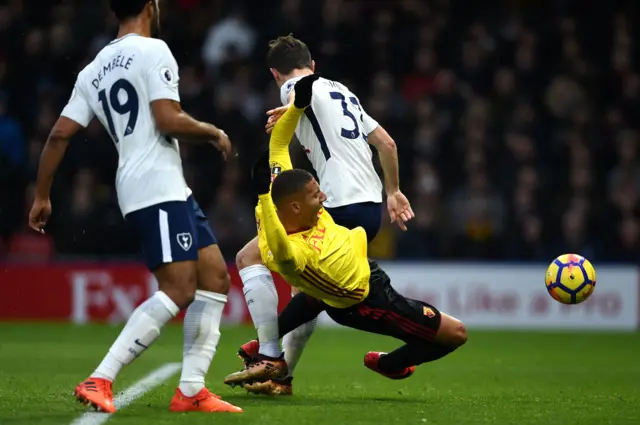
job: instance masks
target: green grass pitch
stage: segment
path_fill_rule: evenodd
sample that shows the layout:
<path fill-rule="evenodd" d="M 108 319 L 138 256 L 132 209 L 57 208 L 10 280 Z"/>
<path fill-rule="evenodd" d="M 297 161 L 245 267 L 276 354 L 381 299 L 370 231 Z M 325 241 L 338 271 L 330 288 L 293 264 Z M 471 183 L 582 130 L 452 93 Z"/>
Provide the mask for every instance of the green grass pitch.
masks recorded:
<path fill-rule="evenodd" d="M 223 377 L 242 366 L 235 355 L 238 346 L 255 335 L 251 328 L 224 328 L 221 341 L 208 378 L 209 388 L 245 410 L 245 414 L 171 414 L 167 406 L 177 383 L 177 375 L 111 417 L 106 424 L 156 425 L 167 424 L 332 424 L 419 424 L 442 425 L 482 424 L 503 425 L 551 424 L 568 425 L 640 424 L 640 338 L 638 334 L 598 333 L 502 333 L 470 331 L 468 344 L 452 355 L 439 361 L 421 366 L 411 378 L 403 381 L 389 381 L 361 366 L 365 351 L 390 351 L 399 344 L 392 339 L 342 329 L 317 331 L 309 343 L 294 380 L 294 396 L 273 398 L 247 394 L 241 389 L 232 390 L 222 384 Z M 71 395 L 74 386 L 88 375 L 102 358 L 120 328 L 105 325 L 77 327 L 68 325 L 34 324 L 0 324 L 0 425 L 69 424 L 87 410 L 75 403 Z M 173 325 L 165 329 L 159 341 L 136 362 L 124 370 L 116 385 L 116 393 L 163 364 L 181 360 L 181 328 Z"/>

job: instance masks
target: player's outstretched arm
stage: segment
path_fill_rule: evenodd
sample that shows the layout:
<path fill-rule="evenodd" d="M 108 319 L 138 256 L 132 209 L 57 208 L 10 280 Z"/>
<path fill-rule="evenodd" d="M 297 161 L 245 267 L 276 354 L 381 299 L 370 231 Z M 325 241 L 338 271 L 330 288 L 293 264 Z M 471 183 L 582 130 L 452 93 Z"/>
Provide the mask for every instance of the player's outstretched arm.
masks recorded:
<path fill-rule="evenodd" d="M 385 191 L 387 195 L 387 206 L 391 222 L 396 222 L 401 229 L 405 231 L 407 230 L 405 223 L 410 220 L 415 216 L 405 195 L 400 191 L 399 184 L 399 168 L 397 150 L 396 144 L 394 140 L 382 126 L 378 125 L 368 136 L 369 143 L 376 147 L 379 154 L 384 176 Z"/>
<path fill-rule="evenodd" d="M 29 214 L 29 224 L 30 228 L 40 233 L 44 233 L 44 228 L 51 214 L 50 192 L 55 174 L 64 156 L 71 138 L 84 127 L 82 125 L 62 115 L 55 124 L 44 146 L 40 159 L 36 184 L 35 196 L 32 208 Z"/>
<path fill-rule="evenodd" d="M 254 188 L 258 196 L 261 207 L 262 214 L 260 224 L 265 233 L 267 244 L 275 262 L 282 268 L 292 268 L 293 271 L 301 266 L 302 259 L 298 258 L 294 249 L 291 245 L 291 241 L 287 238 L 287 233 L 278 216 L 270 193 L 271 177 L 271 170 L 269 162 L 269 153 L 266 149 L 259 156 L 252 169 L 252 180 Z"/>
<path fill-rule="evenodd" d="M 207 142 L 213 144 L 223 155 L 226 159 L 231 152 L 232 148 L 231 142 L 225 132 L 212 124 L 207 123 L 196 120 L 184 111 L 178 102 L 170 99 L 160 99 L 152 102 L 151 104 L 154 117 L 159 130 L 165 135 L 189 142 Z"/>

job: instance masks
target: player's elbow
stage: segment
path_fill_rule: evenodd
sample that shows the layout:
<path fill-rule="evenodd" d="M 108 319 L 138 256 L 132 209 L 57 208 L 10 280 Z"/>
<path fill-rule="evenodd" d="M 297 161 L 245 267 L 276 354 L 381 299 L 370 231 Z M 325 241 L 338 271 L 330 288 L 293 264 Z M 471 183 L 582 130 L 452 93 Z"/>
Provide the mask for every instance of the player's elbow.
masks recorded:
<path fill-rule="evenodd" d="M 179 115 L 182 111 L 180 105 L 174 101 L 166 99 L 163 99 L 152 102 L 152 110 L 156 125 L 156 126 L 161 133 L 170 136 L 176 135 L 179 131 L 178 127 L 179 123 Z"/>
<path fill-rule="evenodd" d="M 378 151 L 382 153 L 387 152 L 396 152 L 397 148 L 396 144 L 393 138 L 379 125 L 369 136 L 369 142 L 378 149 Z"/>
<path fill-rule="evenodd" d="M 48 137 L 47 144 L 51 147 L 59 147 L 66 148 L 69 140 L 80 130 L 81 126 L 74 121 L 65 117 L 60 117 L 52 129 Z"/>

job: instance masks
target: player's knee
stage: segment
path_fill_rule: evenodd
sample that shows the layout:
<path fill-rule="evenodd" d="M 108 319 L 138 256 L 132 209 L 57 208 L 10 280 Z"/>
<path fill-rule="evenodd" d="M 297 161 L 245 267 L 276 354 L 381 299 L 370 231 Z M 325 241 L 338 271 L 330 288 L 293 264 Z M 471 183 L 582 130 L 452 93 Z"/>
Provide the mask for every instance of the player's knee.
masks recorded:
<path fill-rule="evenodd" d="M 213 245 L 203 248 L 199 252 L 199 256 L 197 269 L 198 277 L 198 289 L 226 295 L 229 291 L 230 285 L 230 277 L 227 270 L 226 263 L 217 245 Z"/>
<path fill-rule="evenodd" d="M 213 292 L 226 295 L 229 291 L 230 287 L 230 277 L 228 273 L 226 268 L 219 269 L 219 268 L 213 271 L 208 279 L 211 281 L 207 288 L 201 288 Z"/>
<path fill-rule="evenodd" d="M 436 336 L 436 341 L 449 347 L 457 348 L 465 344 L 467 340 L 467 333 L 465 325 L 459 320 L 453 317 L 443 313 L 441 319 L 440 327 Z"/>
<path fill-rule="evenodd" d="M 167 294 L 172 301 L 181 309 L 188 307 L 194 301 L 197 282 L 197 270 L 195 261 L 180 262 L 167 264 L 154 273 L 158 281 L 159 289 Z"/>
<path fill-rule="evenodd" d="M 452 338 L 452 342 L 454 346 L 459 347 L 463 345 L 467 342 L 467 332 L 466 327 L 463 322 L 458 322 L 453 332 Z"/>
<path fill-rule="evenodd" d="M 255 239 L 246 245 L 237 253 L 236 258 L 236 267 L 240 270 L 253 265 L 258 265 L 262 264 L 262 260 L 257 243 L 258 242 L 254 243 Z"/>

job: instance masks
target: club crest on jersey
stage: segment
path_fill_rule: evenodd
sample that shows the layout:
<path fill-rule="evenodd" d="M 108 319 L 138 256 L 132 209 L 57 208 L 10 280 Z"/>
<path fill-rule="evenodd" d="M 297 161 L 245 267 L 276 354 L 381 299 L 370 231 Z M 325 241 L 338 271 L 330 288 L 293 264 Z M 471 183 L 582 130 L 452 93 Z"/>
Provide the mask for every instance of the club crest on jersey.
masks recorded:
<path fill-rule="evenodd" d="M 180 233 L 176 235 L 178 243 L 180 246 L 184 251 L 188 251 L 191 247 L 193 242 L 192 235 L 189 233 Z"/>
<path fill-rule="evenodd" d="M 435 313 L 431 308 L 424 306 L 423 307 L 423 315 L 429 317 L 427 318 L 431 318 L 435 317 Z"/>
<path fill-rule="evenodd" d="M 272 183 L 273 181 L 282 171 L 281 167 L 276 166 L 272 166 L 271 169 L 271 179 Z"/>
<path fill-rule="evenodd" d="M 163 82 L 168 85 L 173 85 L 175 84 L 174 80 L 175 78 L 173 73 L 170 68 L 166 67 L 160 70 L 160 76 Z"/>

